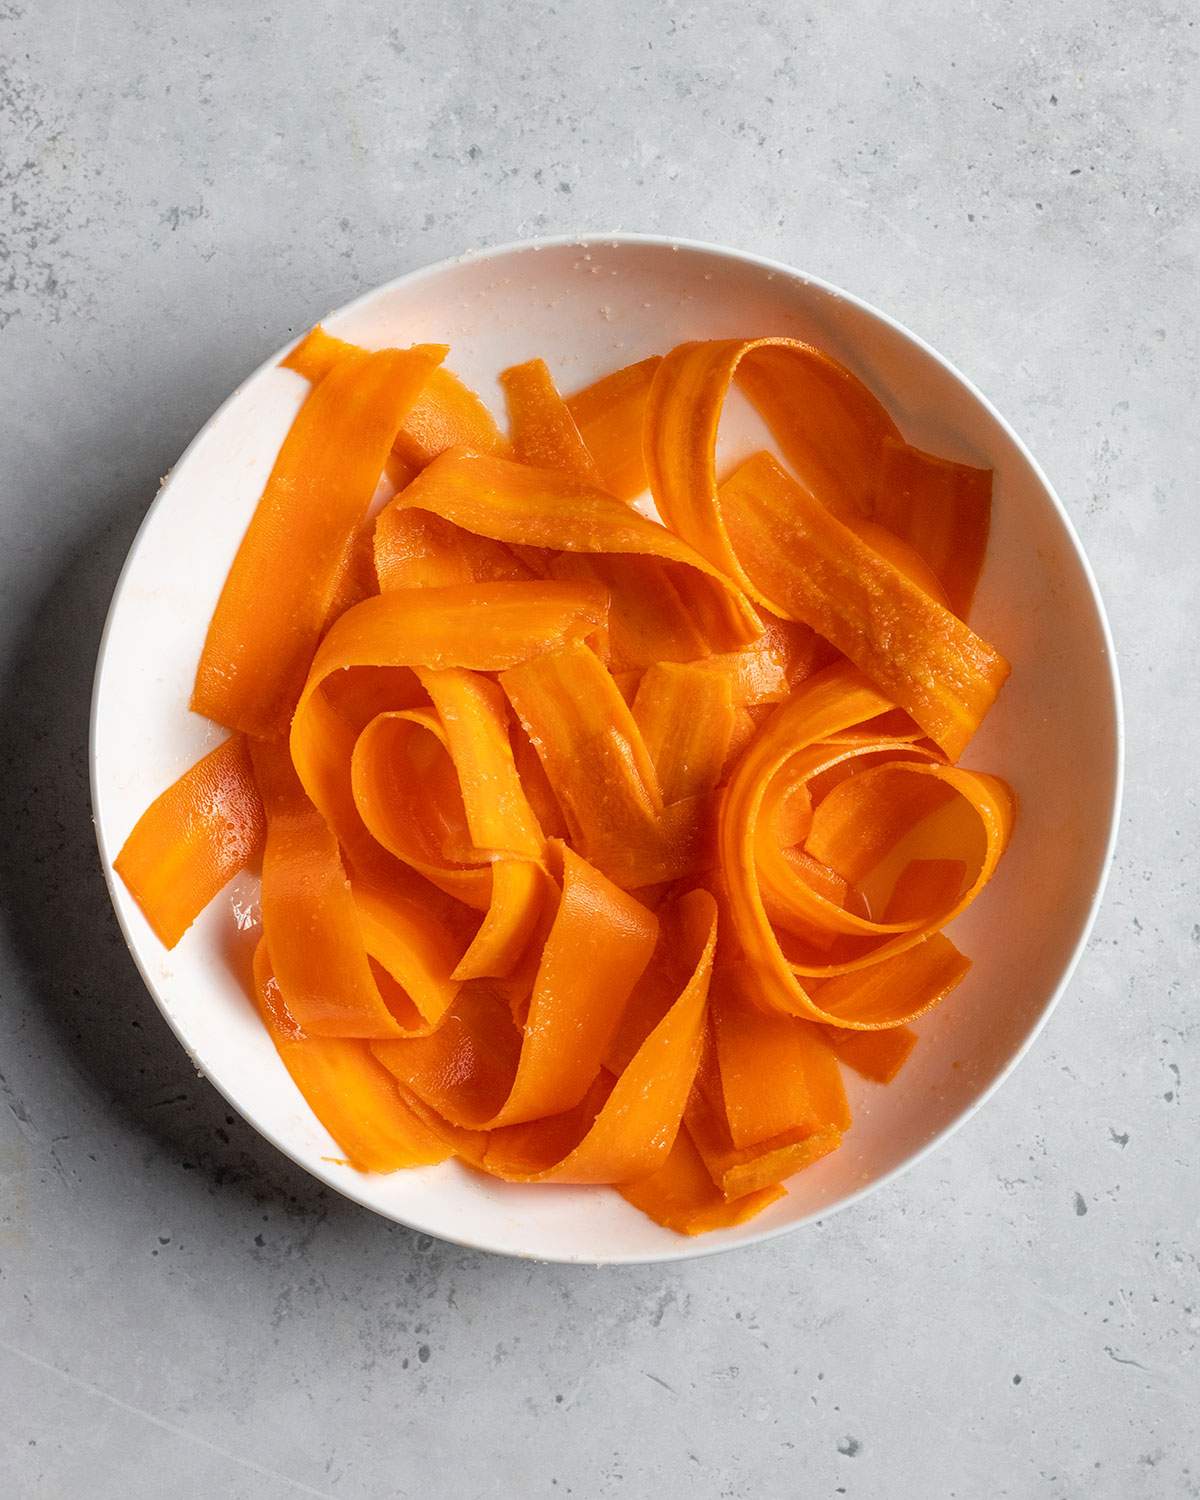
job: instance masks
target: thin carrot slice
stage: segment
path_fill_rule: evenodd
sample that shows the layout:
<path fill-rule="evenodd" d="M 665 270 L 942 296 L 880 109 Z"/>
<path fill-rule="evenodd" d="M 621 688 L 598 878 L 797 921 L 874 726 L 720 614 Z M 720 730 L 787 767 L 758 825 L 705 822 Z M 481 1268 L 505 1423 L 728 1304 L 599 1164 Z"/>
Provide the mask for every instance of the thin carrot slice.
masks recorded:
<path fill-rule="evenodd" d="M 714 1184 L 709 1172 L 688 1131 L 685 1127 L 679 1133 L 664 1165 L 647 1177 L 620 1187 L 621 1196 L 657 1223 L 680 1234 L 692 1236 L 745 1223 L 785 1195 L 785 1189 L 778 1185 L 752 1192 L 742 1197 L 728 1199 Z"/>
<path fill-rule="evenodd" d="M 395 441 L 394 452 L 419 471 L 443 451 L 461 445 L 481 453 L 508 454 L 509 446 L 490 412 L 479 396 L 449 370 L 439 366 L 404 420 Z"/>
<path fill-rule="evenodd" d="M 711 791 L 721 779 L 734 726 L 734 702 L 729 678 L 707 671 L 703 667 L 660 662 L 644 672 L 631 710 L 655 766 L 664 803 L 671 803 Z"/>
<path fill-rule="evenodd" d="M 363 946 L 357 912 L 334 837 L 299 783 L 284 741 L 254 741 L 251 749 L 256 777 L 268 819 L 261 894 L 264 933 L 287 1009 L 307 1034 L 331 1037 L 384 1037 L 398 1034 L 400 1029 L 380 995 Z"/>
<path fill-rule="evenodd" d="M 451 586 L 477 582 L 520 581 L 532 579 L 535 574 L 506 546 L 458 527 L 434 514 L 417 510 L 397 511 L 380 536 L 375 537 L 373 561 L 379 588 L 386 590 Z"/>
<path fill-rule="evenodd" d="M 562 893 L 537 972 L 521 1046 L 508 1052 L 507 1086 L 501 1093 L 494 1046 L 489 1053 L 487 1040 L 498 1024 L 482 1001 L 464 1001 L 462 1026 L 456 1031 L 440 1030 L 430 1038 L 381 1046 L 376 1054 L 403 1082 L 451 1124 L 479 1131 L 565 1113 L 580 1104 L 597 1078 L 604 1054 L 624 1003 L 654 950 L 658 927 L 653 915 L 611 884 L 583 859 L 560 845 Z M 486 1068 L 486 1079 L 475 1076 L 479 1067 Z"/>
<path fill-rule="evenodd" d="M 981 572 L 989 535 L 993 472 L 938 458 L 889 435 L 882 444 L 879 478 L 872 511 L 873 518 L 909 545 L 924 559 L 944 588 L 951 611 L 966 620 Z"/>
<path fill-rule="evenodd" d="M 289 1015 L 271 967 L 266 941 L 260 941 L 255 954 L 253 994 L 262 1019 L 289 1074 L 315 1114 L 355 1168 L 363 1172 L 386 1172 L 441 1162 L 452 1152 L 405 1104 L 389 1074 L 372 1055 L 367 1041 L 306 1035 Z"/>
<path fill-rule="evenodd" d="M 642 443 L 646 400 L 661 358 L 654 356 L 608 374 L 568 398 L 566 404 L 598 470 L 602 486 L 623 501 L 633 500 L 648 487 Z"/>
<path fill-rule="evenodd" d="M 643 669 L 661 661 L 688 662 L 709 656 L 710 649 L 696 614 L 676 583 L 680 569 L 657 558 L 627 554 L 618 555 L 563 553 L 549 563 L 549 576 L 568 579 L 592 578 L 603 584 L 609 592 L 605 661 L 614 672 Z"/>
<path fill-rule="evenodd" d="M 713 1015 L 722 1100 L 732 1143 L 736 1149 L 749 1148 L 791 1131 L 848 1130 L 851 1119 L 837 1064 L 828 1046 L 814 1027 L 793 1017 L 763 1011 L 753 1002 L 754 977 L 746 965 L 720 972 L 722 980 L 714 996 Z"/>
<path fill-rule="evenodd" d="M 365 727 L 354 745 L 350 765 L 351 787 L 358 816 L 379 844 L 448 894 L 486 912 L 485 919 L 453 971 L 455 980 L 507 975 L 515 967 L 536 925 L 543 898 L 543 837 L 517 775 L 508 730 L 505 700 L 496 684 L 474 673 L 452 669 L 417 673 L 433 699 L 438 715 L 419 710 L 380 714 Z"/>
<path fill-rule="evenodd" d="M 573 416 L 559 393 L 547 366 L 542 359 L 534 359 L 504 370 L 499 378 L 507 400 L 514 455 L 520 461 L 535 468 L 556 470 L 602 488 L 599 471 L 580 433 Z"/>
<path fill-rule="evenodd" d="M 606 669 L 588 647 L 578 644 L 502 673 L 501 682 L 543 764 L 573 840 L 596 866 L 626 890 L 698 874 L 711 863 L 707 847 L 712 809 L 706 797 L 686 797 L 665 808 L 653 761 L 634 717 Z"/>
<path fill-rule="evenodd" d="M 885 1030 L 871 1031 L 849 1031 L 833 1027 L 823 1027 L 824 1038 L 839 1060 L 869 1080 L 882 1084 L 890 1083 L 897 1075 L 917 1043 L 917 1035 L 911 1028 L 902 1026 Z"/>
<path fill-rule="evenodd" d="M 477 847 L 540 862 L 544 855 L 544 838 L 517 774 L 510 738 L 507 699 L 498 685 L 486 677 L 457 667 L 438 671 L 418 670 L 418 677 L 428 693 L 445 730 L 447 746 L 457 772 L 470 836 Z"/>
<path fill-rule="evenodd" d="M 883 438 L 900 435 L 883 407 L 852 374 L 820 351 L 797 340 L 781 339 L 719 340 L 679 345 L 664 358 L 655 376 L 645 408 L 645 458 L 653 496 L 664 521 L 759 602 L 770 607 L 770 596 L 760 592 L 727 533 L 717 486 L 716 443 L 721 410 L 734 374 L 762 413 L 806 491 L 836 514 L 868 514 Z"/>
<path fill-rule="evenodd" d="M 883 525 L 860 517 L 846 517 L 843 522 L 859 539 L 890 563 L 911 582 L 945 608 L 950 608 L 948 597 L 937 574 L 920 553 L 908 542 Z"/>
<path fill-rule="evenodd" d="M 579 553 L 636 554 L 679 565 L 680 587 L 712 651 L 736 650 L 761 635 L 761 622 L 747 599 L 720 571 L 678 537 L 601 490 L 562 473 L 533 469 L 501 459 L 453 450 L 434 460 L 380 515 L 376 529 L 377 557 L 397 516 L 410 507 L 430 511 L 467 530 L 509 544 Z"/>
<path fill-rule="evenodd" d="M 284 732 L 338 588 L 352 538 L 363 519 L 399 425 L 444 352 L 444 348 L 356 354 L 338 362 L 310 394 L 289 431 L 226 580 L 210 624 L 193 691 L 191 708 L 232 728 L 263 737 Z"/>
<path fill-rule="evenodd" d="M 721 488 L 725 519 L 742 565 L 779 612 L 809 624 L 854 662 L 896 705 L 906 710 L 952 759 L 957 759 L 991 706 L 1010 670 L 1002 656 L 847 528 L 764 453 L 749 460 Z"/>
<path fill-rule="evenodd" d="M 710 894 L 698 889 L 681 898 L 675 916 L 682 963 L 688 975 L 681 992 L 614 1082 L 604 1077 L 564 1132 L 564 1115 L 492 1132 L 483 1164 L 484 1170 L 508 1180 L 532 1182 L 621 1183 L 642 1179 L 664 1166 L 676 1139 L 699 1059 L 710 974 L 716 939 L 716 906 Z"/>
<path fill-rule="evenodd" d="M 501 684 L 538 753 L 573 835 L 585 848 L 615 825 L 632 831 L 646 825 L 646 832 L 664 803 L 654 763 L 635 718 L 606 669 L 588 647 L 580 643 L 516 666 L 501 674 Z"/>
<path fill-rule="evenodd" d="M 260 856 L 267 828 L 244 737 L 235 734 L 204 756 L 153 801 L 135 825 L 113 864 L 154 931 L 167 948 L 173 948 L 194 920 L 235 874 Z"/>
<path fill-rule="evenodd" d="M 370 959 L 399 985 L 426 1026 L 437 1026 L 461 988 L 454 974 L 466 945 L 466 935 L 452 911 L 441 918 L 429 899 L 416 899 L 389 886 L 378 886 L 359 878 L 351 885 L 364 946 Z"/>
<path fill-rule="evenodd" d="M 939 932 L 883 961 L 828 979 L 816 992 L 817 1003 L 831 1019 L 850 1015 L 861 1026 L 877 1019 L 882 1026 L 890 1025 L 896 1014 L 898 1002 L 909 1018 L 920 1015 L 946 997 L 965 977 L 971 964 L 949 939 Z"/>
<path fill-rule="evenodd" d="M 948 766 L 905 761 L 864 772 L 841 786 L 836 794 L 869 814 L 879 807 L 879 777 L 925 778 L 946 784 L 959 799 L 950 833 L 977 841 L 978 851 L 972 874 L 947 910 L 921 912 L 903 921 L 874 922 L 830 902 L 802 880 L 784 894 L 776 884 L 773 897 L 817 922 L 860 935 L 863 946 L 849 957 L 817 959 L 796 954 L 768 911 L 758 865 L 761 816 L 772 780 L 790 761 L 850 726 L 882 712 L 882 699 L 854 668 L 834 665 L 808 682 L 776 715 L 743 756 L 724 791 L 717 836 L 732 929 L 745 957 L 754 964 L 760 1003 L 791 1014 L 851 1029 L 873 1030 L 903 1024 L 924 1011 L 948 992 L 957 962 L 940 942 L 922 959 L 899 960 L 966 907 L 986 884 L 1008 840 L 1015 808 L 1009 790 L 997 779 Z M 831 824 L 838 829 L 836 849 L 808 840 L 808 849 L 817 858 L 831 851 L 844 866 L 864 836 L 876 859 L 887 846 L 878 842 L 875 827 L 839 815 Z M 922 856 L 929 831 L 919 823 L 909 844 L 897 844 L 894 858 L 909 862 Z M 800 981 L 804 976 L 837 981 L 810 992 Z M 813 752 L 813 769 L 826 763 L 827 751 Z M 840 980 L 863 970 L 863 978 Z"/>
<path fill-rule="evenodd" d="M 708 670 L 721 673 L 729 678 L 735 705 L 753 706 L 784 701 L 803 680 L 829 661 L 821 659 L 830 649 L 808 626 L 763 612 L 764 631 L 757 639 L 739 651 L 710 656 L 701 664 Z"/>
<path fill-rule="evenodd" d="M 508 446 L 489 410 L 475 393 L 451 372 L 440 366 L 433 372 L 397 432 L 393 451 L 400 466 L 407 471 L 404 482 L 444 450 L 460 444 L 482 453 L 507 453 Z M 316 383 L 345 357 L 362 352 L 358 347 L 328 334 L 319 324 L 283 359 L 282 364 Z"/>
<path fill-rule="evenodd" d="M 715 1186 L 725 1198 L 735 1200 L 752 1193 L 773 1188 L 837 1149 L 842 1140 L 842 1132 L 832 1128 L 817 1130 L 795 1129 L 745 1148 L 734 1146 L 720 1111 L 698 1089 L 694 1090 L 685 1115 L 686 1128 Z"/>

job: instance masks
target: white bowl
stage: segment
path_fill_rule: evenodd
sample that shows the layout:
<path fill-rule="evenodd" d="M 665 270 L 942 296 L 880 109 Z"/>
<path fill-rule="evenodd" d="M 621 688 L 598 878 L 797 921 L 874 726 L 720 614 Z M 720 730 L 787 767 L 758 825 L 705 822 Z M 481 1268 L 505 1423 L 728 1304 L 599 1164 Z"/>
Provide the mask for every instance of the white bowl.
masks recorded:
<path fill-rule="evenodd" d="M 851 366 L 888 405 L 910 442 L 996 470 L 992 539 L 972 624 L 1011 659 L 1013 674 L 966 760 L 1007 777 L 1021 800 L 1016 834 L 998 874 L 976 906 L 954 925 L 954 938 L 975 964 L 953 998 L 918 1025 L 922 1040 L 898 1080 L 886 1089 L 848 1078 L 855 1122 L 841 1149 L 792 1181 L 787 1197 L 749 1224 L 689 1241 L 655 1225 L 607 1189 L 501 1185 L 454 1164 L 385 1176 L 363 1176 L 337 1161 L 340 1152 L 296 1091 L 242 990 L 230 908 L 244 927 L 253 909 L 256 882 L 243 876 L 205 912 L 172 953 L 165 952 L 111 868 L 112 858 L 148 801 L 224 734 L 187 710 L 196 661 L 221 583 L 306 385 L 272 356 L 210 419 L 163 484 L 138 534 L 116 588 L 99 655 L 92 716 L 91 775 L 98 840 L 119 922 L 146 983 L 195 1065 L 262 1134 L 321 1181 L 392 1220 L 464 1245 L 548 1260 L 613 1263 L 685 1258 L 771 1237 L 844 1207 L 921 1158 L 986 1099 L 1025 1051 L 1069 980 L 1096 913 L 1112 850 L 1122 778 L 1120 704 L 1111 640 L 1093 577 L 1061 502 L 1015 433 L 962 375 L 900 324 L 851 296 L 779 263 L 708 245 L 626 235 L 529 243 L 473 254 L 401 277 L 325 319 L 332 333 L 373 347 L 435 340 L 452 344 L 449 364 L 501 412 L 496 374 L 509 364 L 543 354 L 566 392 L 619 365 L 698 337 L 787 334 L 813 341 Z M 754 419 L 732 407 L 724 442 L 730 453 L 754 441 Z"/>

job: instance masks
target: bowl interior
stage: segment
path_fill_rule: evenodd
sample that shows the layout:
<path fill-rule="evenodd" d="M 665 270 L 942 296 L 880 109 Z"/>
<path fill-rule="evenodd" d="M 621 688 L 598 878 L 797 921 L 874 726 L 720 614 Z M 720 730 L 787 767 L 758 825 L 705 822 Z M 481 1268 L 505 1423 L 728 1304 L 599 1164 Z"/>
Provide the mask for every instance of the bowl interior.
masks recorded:
<path fill-rule="evenodd" d="M 749 1225 L 688 1242 L 655 1226 L 607 1190 L 506 1186 L 449 1165 L 380 1177 L 355 1174 L 294 1089 L 241 987 L 257 882 L 241 876 L 170 953 L 164 952 L 120 882 L 111 883 L 117 913 L 146 982 L 195 1064 L 258 1129 L 319 1179 L 386 1216 L 445 1238 L 513 1254 L 587 1262 L 659 1259 L 749 1242 L 834 1210 L 907 1164 L 968 1114 L 1017 1057 L 1057 997 L 1084 939 L 1106 867 L 1119 780 L 1119 710 L 1103 615 L 1077 541 L 1046 482 L 1011 431 L 961 377 L 905 330 L 857 301 L 782 267 L 714 248 L 626 238 L 517 247 L 430 268 L 374 292 L 325 320 L 333 333 L 369 346 L 449 341 L 450 365 L 502 413 L 497 372 L 514 362 L 542 354 L 566 392 L 622 364 L 694 338 L 788 333 L 819 343 L 856 371 L 887 404 L 911 442 L 996 470 L 993 534 L 972 624 L 1010 657 L 1014 675 L 964 761 L 1006 776 L 1021 801 L 1016 835 L 996 879 L 952 933 L 975 966 L 953 998 L 918 1025 L 921 1041 L 899 1082 L 887 1089 L 847 1078 L 856 1121 L 841 1150 L 794 1180 L 787 1197 Z M 273 360 L 246 381 L 206 426 L 165 482 L 132 551 L 115 595 L 97 674 L 92 744 L 95 815 L 105 869 L 146 803 L 223 734 L 187 710 L 190 686 L 210 611 L 280 443 L 307 387 Z M 725 456 L 748 450 L 758 437 L 751 414 L 732 406 L 722 439 Z"/>

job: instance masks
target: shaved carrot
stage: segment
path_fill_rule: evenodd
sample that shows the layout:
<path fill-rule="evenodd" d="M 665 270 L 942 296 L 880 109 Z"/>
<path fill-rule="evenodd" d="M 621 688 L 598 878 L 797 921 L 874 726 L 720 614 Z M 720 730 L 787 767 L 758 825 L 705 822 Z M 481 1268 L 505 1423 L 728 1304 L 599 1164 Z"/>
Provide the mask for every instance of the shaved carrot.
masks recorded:
<path fill-rule="evenodd" d="M 231 878 L 262 852 L 266 824 L 244 737 L 235 734 L 206 755 L 154 801 L 138 821 L 113 864 L 164 945 L 172 949 L 196 917 Z"/>
<path fill-rule="evenodd" d="M 540 358 L 502 372 L 511 435 L 430 347 L 369 353 L 316 327 L 283 361 L 311 383 L 223 587 L 202 654 L 192 705 L 236 731 L 150 804 L 114 864 L 154 930 L 171 946 L 229 878 L 262 856 L 261 928 L 252 997 L 284 1067 L 354 1169 L 385 1172 L 448 1159 L 503 1183 L 608 1185 L 659 1225 L 684 1236 L 734 1228 L 780 1200 L 788 1182 L 836 1152 L 853 1126 L 845 1068 L 874 1086 L 894 1083 L 919 1037 L 913 1023 L 963 983 L 971 964 L 943 929 L 984 892 L 1013 833 L 1016 798 L 997 776 L 955 765 L 998 695 L 1009 665 L 964 622 L 983 561 L 990 515 L 990 474 L 912 448 L 872 391 L 827 353 L 790 338 L 696 341 L 610 373 L 564 400 Z M 760 452 L 719 483 L 716 438 L 725 400 L 735 381 L 767 423 L 781 458 Z M 648 484 L 663 524 L 629 506 Z"/>
<path fill-rule="evenodd" d="M 586 482 L 600 485 L 600 475 L 568 407 L 561 397 L 543 360 L 535 359 L 505 370 L 500 378 L 506 394 L 515 455 L 521 462 L 536 468 L 559 470 Z"/>
<path fill-rule="evenodd" d="M 597 468 L 602 486 L 621 500 L 633 500 L 647 488 L 647 481 L 642 442 L 645 404 L 661 358 L 655 356 L 606 375 L 569 398 L 566 405 Z"/>
<path fill-rule="evenodd" d="M 269 735 L 284 732 L 339 585 L 352 538 L 363 520 L 399 425 L 445 350 L 354 354 L 339 362 L 313 390 L 289 432 L 223 588 L 204 645 L 192 697 L 193 710 L 252 735 Z"/>

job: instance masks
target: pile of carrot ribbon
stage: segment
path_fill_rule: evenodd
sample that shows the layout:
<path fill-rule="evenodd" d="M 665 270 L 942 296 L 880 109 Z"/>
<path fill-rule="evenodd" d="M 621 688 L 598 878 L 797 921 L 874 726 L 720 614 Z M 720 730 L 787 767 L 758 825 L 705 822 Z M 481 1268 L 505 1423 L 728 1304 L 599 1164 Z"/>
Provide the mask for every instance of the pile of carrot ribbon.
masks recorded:
<path fill-rule="evenodd" d="M 201 656 L 190 706 L 232 733 L 149 806 L 114 864 L 154 930 L 169 948 L 238 871 L 261 864 L 261 931 L 250 985 L 264 1023 L 295 1082 L 354 1168 L 380 1173 L 453 1158 L 508 1182 L 608 1184 L 657 1222 L 688 1235 L 744 1221 L 783 1195 L 785 1179 L 834 1150 L 851 1124 L 841 1066 L 889 1083 L 916 1042 L 908 1023 L 945 998 L 969 966 L 942 930 L 987 884 L 1011 834 L 1015 801 L 1003 781 L 956 764 L 1008 675 L 1007 662 L 965 623 L 989 535 L 991 474 L 913 448 L 868 388 L 821 350 L 788 338 L 695 342 L 619 370 L 564 400 L 541 359 L 504 371 L 509 433 L 444 365 L 445 346 L 365 351 L 315 328 L 284 360 L 309 386 L 222 589 Z M 777 446 L 718 476 L 717 423 L 734 384 L 763 418 Z M 648 490 L 662 525 L 632 504 Z"/>

